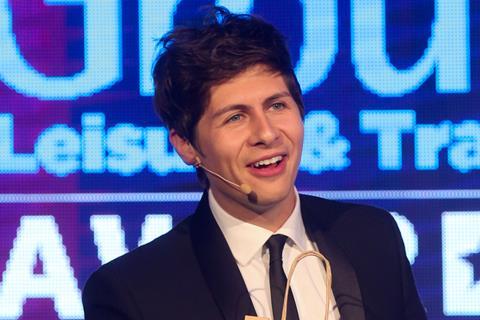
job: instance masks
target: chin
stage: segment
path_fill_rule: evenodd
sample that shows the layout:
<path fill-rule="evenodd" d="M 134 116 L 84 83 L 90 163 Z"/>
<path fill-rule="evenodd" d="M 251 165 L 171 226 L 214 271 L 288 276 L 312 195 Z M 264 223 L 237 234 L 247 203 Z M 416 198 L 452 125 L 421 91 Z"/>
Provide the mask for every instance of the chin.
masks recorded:
<path fill-rule="evenodd" d="M 288 189 L 280 188 L 282 189 L 272 189 L 272 188 L 265 190 L 266 189 L 262 190 L 261 189 L 257 191 L 254 187 L 253 189 L 257 196 L 258 201 L 257 199 L 259 205 L 265 205 L 267 206 L 278 203 L 284 200 L 289 196 L 290 192 L 293 192 L 293 187 L 292 187 Z"/>

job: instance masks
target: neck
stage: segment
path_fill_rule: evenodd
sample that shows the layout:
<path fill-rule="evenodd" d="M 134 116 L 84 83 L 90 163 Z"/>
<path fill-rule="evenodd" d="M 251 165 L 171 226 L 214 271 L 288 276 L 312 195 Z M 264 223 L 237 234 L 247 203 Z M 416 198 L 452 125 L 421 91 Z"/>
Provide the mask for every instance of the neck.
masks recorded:
<path fill-rule="evenodd" d="M 293 186 L 289 193 L 282 199 L 273 203 L 263 203 L 260 201 L 254 204 L 248 201 L 244 195 L 238 195 L 246 199 L 240 202 L 237 198 L 233 199 L 229 194 L 226 194 L 218 190 L 212 189 L 212 192 L 219 205 L 230 215 L 247 223 L 250 223 L 268 230 L 275 232 L 279 229 L 292 214 L 296 203 L 296 195 Z"/>

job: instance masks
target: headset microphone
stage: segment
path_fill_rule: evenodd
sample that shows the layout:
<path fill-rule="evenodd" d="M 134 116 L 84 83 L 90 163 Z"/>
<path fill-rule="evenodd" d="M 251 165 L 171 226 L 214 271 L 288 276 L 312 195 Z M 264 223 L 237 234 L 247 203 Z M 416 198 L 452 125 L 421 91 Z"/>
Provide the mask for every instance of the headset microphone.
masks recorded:
<path fill-rule="evenodd" d="M 197 157 L 199 156 L 195 157 L 195 161 L 194 166 L 197 168 L 201 168 L 228 184 L 237 190 L 248 196 L 250 196 L 254 194 L 253 190 L 252 190 L 251 186 L 245 183 L 237 184 L 225 178 L 219 174 L 210 170 L 203 165 L 199 157 Z"/>

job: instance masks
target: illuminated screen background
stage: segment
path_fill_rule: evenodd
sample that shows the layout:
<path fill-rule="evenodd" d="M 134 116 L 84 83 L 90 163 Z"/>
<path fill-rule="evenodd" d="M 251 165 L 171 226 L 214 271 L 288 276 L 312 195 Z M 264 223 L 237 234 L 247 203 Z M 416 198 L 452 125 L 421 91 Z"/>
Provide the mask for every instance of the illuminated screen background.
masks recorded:
<path fill-rule="evenodd" d="M 208 2 L 163 0 L 122 1 L 118 0 L 0 0 L 0 319 L 83 319 L 80 295 L 88 275 L 105 262 L 165 232 L 192 212 L 201 192 L 192 169 L 184 166 L 167 142 L 167 132 L 152 111 L 150 71 L 156 40 L 173 26 L 193 18 L 199 6 Z M 480 30 L 478 2 L 462 0 L 417 1 L 413 0 L 367 0 L 241 1 L 225 0 L 215 2 L 237 12 L 253 12 L 272 22 L 286 35 L 304 94 L 306 108 L 304 152 L 297 184 L 298 190 L 329 198 L 381 206 L 393 213 L 399 224 L 420 293 L 431 319 L 468 319 L 480 315 L 480 191 L 478 187 L 480 163 L 479 74 Z"/>

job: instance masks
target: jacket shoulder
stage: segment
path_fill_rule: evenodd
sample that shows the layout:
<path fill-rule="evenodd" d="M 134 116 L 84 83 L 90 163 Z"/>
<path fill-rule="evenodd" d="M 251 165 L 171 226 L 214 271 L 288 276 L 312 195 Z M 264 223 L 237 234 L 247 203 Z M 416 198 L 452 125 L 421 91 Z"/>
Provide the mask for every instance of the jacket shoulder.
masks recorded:
<path fill-rule="evenodd" d="M 392 215 L 387 211 L 383 209 L 368 205 L 330 200 L 314 196 L 301 194 L 301 200 L 302 212 L 305 211 L 305 214 L 310 216 L 311 219 L 320 223 L 323 230 L 327 231 L 332 228 L 347 228 L 356 227 L 357 229 L 366 226 L 373 227 L 382 229 L 386 228 L 391 230 L 390 228 L 396 225 Z"/>
<path fill-rule="evenodd" d="M 368 205 L 339 202 L 310 196 L 301 196 L 302 210 L 305 221 L 309 228 L 319 230 L 329 238 L 336 242 L 353 261 L 366 261 L 370 259 L 379 259 L 382 261 L 391 261 L 400 259 L 397 254 L 404 255 L 404 248 L 400 233 L 396 223 L 393 217 L 388 211 Z"/>
<path fill-rule="evenodd" d="M 196 305 L 196 301 L 201 301 L 190 294 L 191 288 L 196 288 L 201 292 L 206 292 L 206 287 L 193 250 L 190 235 L 190 218 L 187 218 L 168 233 L 103 265 L 89 277 L 83 291 L 83 301 L 86 319 L 95 319 L 106 318 L 119 319 L 123 317 L 131 319 L 144 318 L 154 318 L 159 314 L 183 310 L 184 305 Z M 110 317 L 109 310 L 122 317 Z"/>

